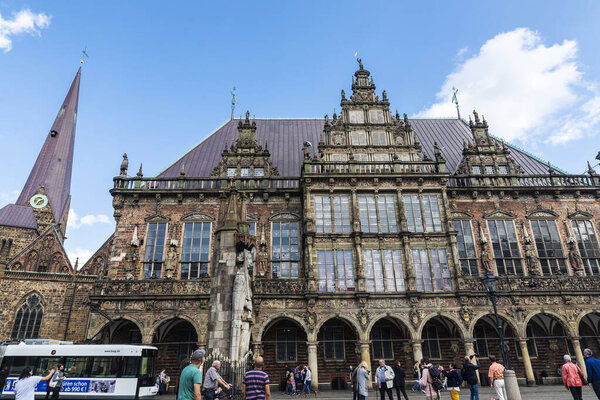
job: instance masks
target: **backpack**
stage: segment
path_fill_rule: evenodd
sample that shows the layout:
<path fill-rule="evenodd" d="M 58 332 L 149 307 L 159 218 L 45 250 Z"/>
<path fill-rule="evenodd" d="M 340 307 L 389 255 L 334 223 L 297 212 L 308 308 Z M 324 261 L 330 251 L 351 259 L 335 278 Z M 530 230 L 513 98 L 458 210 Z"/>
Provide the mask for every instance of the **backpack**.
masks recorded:
<path fill-rule="evenodd" d="M 433 390 L 437 392 L 443 389 L 443 383 L 441 379 L 441 375 L 439 370 L 437 367 L 433 366 L 428 368 L 431 381 L 431 386 Z"/>
<path fill-rule="evenodd" d="M 457 371 L 457 385 L 460 387 L 462 385 L 463 381 L 463 376 L 459 373 Z"/>

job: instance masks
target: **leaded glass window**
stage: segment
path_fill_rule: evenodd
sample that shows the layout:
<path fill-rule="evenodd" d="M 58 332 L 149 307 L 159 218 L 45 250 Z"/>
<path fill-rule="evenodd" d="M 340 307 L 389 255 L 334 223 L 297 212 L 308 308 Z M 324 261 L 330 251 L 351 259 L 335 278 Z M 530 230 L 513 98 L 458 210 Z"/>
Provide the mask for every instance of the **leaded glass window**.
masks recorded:
<path fill-rule="evenodd" d="M 360 123 L 360 124 L 364 123 L 364 112 L 361 110 L 351 110 L 350 112 L 349 110 L 350 123 Z"/>
<path fill-rule="evenodd" d="M 237 174 L 237 168 L 233 167 L 229 167 L 228 169 L 227 167 L 227 176 L 230 177 L 235 177 Z"/>
<path fill-rule="evenodd" d="M 347 155 L 345 154 L 332 154 L 331 157 L 331 161 L 336 162 L 343 162 L 347 161 Z"/>
<path fill-rule="evenodd" d="M 468 220 L 456 220 L 452 223 L 454 224 L 454 229 L 458 232 L 457 237 L 457 244 L 462 271 L 464 275 L 471 276 L 478 276 L 477 260 L 474 241 L 471 226 L 471 222 Z"/>
<path fill-rule="evenodd" d="M 501 175 L 507 175 L 508 173 L 508 167 L 505 165 L 502 165 L 498 166 L 498 173 Z"/>
<path fill-rule="evenodd" d="M 297 357 L 297 330 L 293 328 L 287 328 L 283 329 L 277 329 L 276 334 L 276 343 L 277 361 L 280 362 L 296 361 Z"/>
<path fill-rule="evenodd" d="M 354 271 L 352 250 L 318 250 L 317 255 L 319 292 L 353 291 L 355 286 L 354 281 Z"/>
<path fill-rule="evenodd" d="M 146 244 L 144 260 L 144 265 L 143 278 L 146 279 L 155 277 L 160 279 L 163 261 L 166 231 L 167 223 L 149 223 L 147 230 Z"/>
<path fill-rule="evenodd" d="M 371 123 L 384 123 L 384 114 L 383 110 L 379 110 L 375 109 L 373 110 L 369 110 L 369 118 Z"/>
<path fill-rule="evenodd" d="M 422 352 L 424 358 L 435 359 L 440 359 L 441 357 L 440 340 L 438 335 L 437 326 L 426 326 L 423 331 L 423 335 Z"/>
<path fill-rule="evenodd" d="M 260 167 L 255 167 L 254 170 L 254 176 L 257 177 L 263 177 L 264 175 L 264 168 Z"/>
<path fill-rule="evenodd" d="M 344 331 L 343 327 L 328 327 L 323 329 L 323 336 L 324 358 L 325 360 L 334 361 L 345 361 L 344 340 Z"/>
<path fill-rule="evenodd" d="M 184 226 L 183 246 L 181 264 L 181 279 L 197 279 L 204 275 L 208 274 L 208 270 L 210 254 L 210 246 L 211 222 L 186 222 Z"/>
<path fill-rule="evenodd" d="M 531 224 L 534 235 L 538 256 L 542 269 L 543 275 L 549 275 L 559 273 L 566 273 L 566 264 L 558 231 L 555 220 L 531 220 Z"/>
<path fill-rule="evenodd" d="M 508 275 L 523 274 L 521 258 L 516 235 L 514 223 L 512 220 L 489 220 L 488 223 L 494 255 L 499 276 L 500 275 Z"/>
<path fill-rule="evenodd" d="M 314 196 L 315 207 L 316 227 L 317 233 L 350 233 L 350 219 L 349 196 L 337 196 Z"/>
<path fill-rule="evenodd" d="M 441 216 L 439 206 L 439 195 L 424 195 L 420 196 L 415 194 L 412 194 L 403 196 L 408 227 L 409 232 L 442 232 Z"/>
<path fill-rule="evenodd" d="M 439 290 L 437 291 L 451 290 L 452 288 L 449 269 L 447 261 L 446 249 L 413 249 L 412 253 L 416 286 L 418 291 L 428 291 Z"/>
<path fill-rule="evenodd" d="M 596 275 L 600 274 L 600 250 L 598 242 L 598 239 L 591 221 L 587 220 L 573 220 L 572 225 L 577 241 L 581 256 L 588 274 L 592 275 Z"/>
<path fill-rule="evenodd" d="M 493 175 L 494 173 L 494 167 L 489 165 L 486 165 L 485 168 L 485 173 L 488 175 Z"/>
<path fill-rule="evenodd" d="M 297 279 L 299 276 L 299 222 L 272 222 L 272 270 L 273 278 L 290 279 Z"/>
<path fill-rule="evenodd" d="M 369 161 L 369 155 L 364 153 L 354 153 L 354 159 L 355 161 L 364 162 Z"/>
<path fill-rule="evenodd" d="M 33 293 L 26 298 L 17 311 L 11 335 L 11 339 L 17 340 L 38 338 L 41 323 L 44 311 L 40 295 Z"/>
<path fill-rule="evenodd" d="M 472 166 L 471 171 L 473 175 L 480 175 L 482 171 L 481 168 L 481 166 Z"/>
<path fill-rule="evenodd" d="M 390 360 L 394 358 L 393 353 L 391 331 L 391 327 L 387 326 L 376 326 L 372 328 L 371 334 L 373 351 L 373 355 L 374 359 L 386 359 Z"/>
<path fill-rule="evenodd" d="M 250 168 L 246 167 L 242 168 L 241 169 L 241 177 L 249 177 L 250 175 Z"/>
<path fill-rule="evenodd" d="M 390 160 L 389 154 L 373 154 L 373 161 L 376 162 L 385 162 Z"/>
<path fill-rule="evenodd" d="M 359 195 L 358 200 L 362 232 L 377 233 L 379 232 L 384 233 L 397 232 L 396 212 L 394 195 L 379 195 L 376 197 L 373 195 Z"/>
<path fill-rule="evenodd" d="M 364 131 L 352 131 L 350 135 L 352 145 L 366 145 L 366 132 Z"/>
<path fill-rule="evenodd" d="M 367 291 L 374 292 L 396 292 L 405 290 L 404 275 L 402 263 L 402 255 L 400 250 L 377 250 L 365 249 L 364 254 L 365 274 Z"/>
<path fill-rule="evenodd" d="M 387 135 L 385 131 L 374 131 L 371 133 L 372 139 L 372 144 L 375 145 L 387 145 L 388 143 L 387 139 Z"/>

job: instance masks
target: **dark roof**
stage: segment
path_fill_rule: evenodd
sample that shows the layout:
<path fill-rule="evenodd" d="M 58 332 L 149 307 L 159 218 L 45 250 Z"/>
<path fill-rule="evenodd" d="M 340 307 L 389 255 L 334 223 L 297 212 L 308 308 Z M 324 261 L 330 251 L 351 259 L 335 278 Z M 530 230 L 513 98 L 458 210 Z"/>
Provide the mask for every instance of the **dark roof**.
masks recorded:
<path fill-rule="evenodd" d="M 258 142 L 268 146 L 273 164 L 277 167 L 282 177 L 299 177 L 303 160 L 302 146 L 304 141 L 309 140 L 316 148 L 324 123 L 323 119 L 256 119 L 256 137 Z M 433 160 L 434 156 L 434 142 L 438 142 L 450 173 L 454 173 L 462 158 L 463 141 L 469 143 L 473 140 L 470 128 L 464 121 L 456 119 L 411 119 L 410 122 L 422 145 L 424 153 Z M 184 162 L 186 177 L 208 177 L 221 158 L 222 150 L 236 140 L 238 135 L 237 127 L 239 119 L 230 120 L 157 176 L 162 177 L 178 177 Z M 509 145 L 511 149 L 511 155 L 527 174 L 546 174 L 548 167 L 543 162 Z"/>
<path fill-rule="evenodd" d="M 81 68 L 79 68 L 56 118 L 21 193 L 16 202 L 17 205 L 25 205 L 34 194 L 43 186 L 54 214 L 55 222 L 60 223 L 69 203 L 75 136 L 75 131 L 81 72 Z"/>
<path fill-rule="evenodd" d="M 7 226 L 23 228 L 36 229 L 38 228 L 36 220 L 34 216 L 33 209 L 32 207 L 13 204 L 10 204 L 0 209 L 0 226 Z"/>

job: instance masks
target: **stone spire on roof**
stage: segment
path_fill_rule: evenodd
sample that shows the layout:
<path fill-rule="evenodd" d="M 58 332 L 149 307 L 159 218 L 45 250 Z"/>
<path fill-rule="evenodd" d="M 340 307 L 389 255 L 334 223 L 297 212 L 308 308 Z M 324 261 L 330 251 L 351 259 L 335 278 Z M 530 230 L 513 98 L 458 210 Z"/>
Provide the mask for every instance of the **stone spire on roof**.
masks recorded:
<path fill-rule="evenodd" d="M 20 195 L 15 204 L 20 205 L 29 205 L 33 195 L 46 196 L 48 200 L 42 199 L 50 207 L 53 218 L 52 223 L 59 225 L 59 229 L 64 237 L 70 200 L 70 190 L 75 137 L 81 70 L 80 66 L 56 118 Z"/>

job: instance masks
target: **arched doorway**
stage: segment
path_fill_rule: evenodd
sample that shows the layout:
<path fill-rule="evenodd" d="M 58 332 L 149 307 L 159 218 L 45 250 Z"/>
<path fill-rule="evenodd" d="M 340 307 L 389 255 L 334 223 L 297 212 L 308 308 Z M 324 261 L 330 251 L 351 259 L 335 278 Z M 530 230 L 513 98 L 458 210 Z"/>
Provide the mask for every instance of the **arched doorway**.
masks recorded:
<path fill-rule="evenodd" d="M 358 342 L 358 335 L 354 328 L 348 322 L 341 318 L 332 318 L 324 323 L 319 330 L 317 338 L 318 343 L 317 352 L 319 388 L 328 388 L 332 387 L 332 382 L 342 379 L 345 383 L 348 378 L 349 366 L 355 367 L 360 361 Z"/>
<path fill-rule="evenodd" d="M 543 376 L 554 377 L 559 377 L 557 370 L 563 363 L 563 355 L 570 354 L 574 356 L 574 352 L 571 341 L 569 340 L 564 327 L 560 321 L 554 316 L 547 314 L 535 314 L 528 322 L 526 327 L 527 345 L 535 378 L 538 384 Z"/>
<path fill-rule="evenodd" d="M 104 327 L 100 336 L 100 341 L 105 344 L 142 344 L 142 335 L 138 325 L 129 320 L 123 319 L 118 319 L 113 321 Z"/>
<path fill-rule="evenodd" d="M 410 372 L 413 362 L 413 352 L 408 329 L 405 325 L 393 318 L 387 317 L 379 320 L 375 323 L 371 329 L 369 338 L 371 342 L 371 365 L 374 369 L 378 364 L 378 359 L 384 359 L 388 365 L 393 365 L 396 359 L 401 362 L 404 369 Z"/>
<path fill-rule="evenodd" d="M 269 375 L 271 383 L 280 385 L 285 378 L 287 367 L 293 369 L 298 366 L 301 367 L 308 364 L 307 351 L 307 336 L 305 330 L 294 320 L 287 318 L 281 318 L 274 321 L 265 329 L 261 339 L 262 349 L 262 354 L 265 361 L 265 372 Z"/>
<path fill-rule="evenodd" d="M 166 369 L 167 373 L 171 378 L 171 383 L 170 387 L 175 388 L 182 368 L 186 365 L 185 360 L 188 359 L 192 352 L 198 348 L 198 336 L 195 327 L 188 321 L 178 318 L 175 318 L 165 321 L 156 328 L 153 337 L 153 345 L 158 348 L 158 353 L 157 366 L 158 370 Z"/>
<path fill-rule="evenodd" d="M 494 316 L 490 314 L 482 317 L 477 320 L 473 330 L 474 348 L 475 353 L 479 355 L 479 360 L 481 364 L 480 377 L 483 386 L 487 385 L 487 372 L 490 365 L 489 356 L 494 355 L 499 362 L 502 362 L 502 357 L 500 341 L 496 321 Z M 507 321 L 500 317 L 500 323 L 502 327 L 506 347 L 507 346 L 512 368 L 514 369 L 519 377 L 525 376 L 525 368 L 521 356 L 520 348 L 516 333 L 512 326 Z"/>
<path fill-rule="evenodd" d="M 428 359 L 433 363 L 446 365 L 450 362 L 459 360 L 464 352 L 464 347 L 462 341 L 462 335 L 460 330 L 455 322 L 448 318 L 443 316 L 438 316 L 428 320 L 421 332 L 423 358 Z"/>
<path fill-rule="evenodd" d="M 592 350 L 595 356 L 600 354 L 600 313 L 595 312 L 585 315 L 580 322 L 579 326 L 579 330 L 580 342 L 582 349 L 588 348 Z"/>

